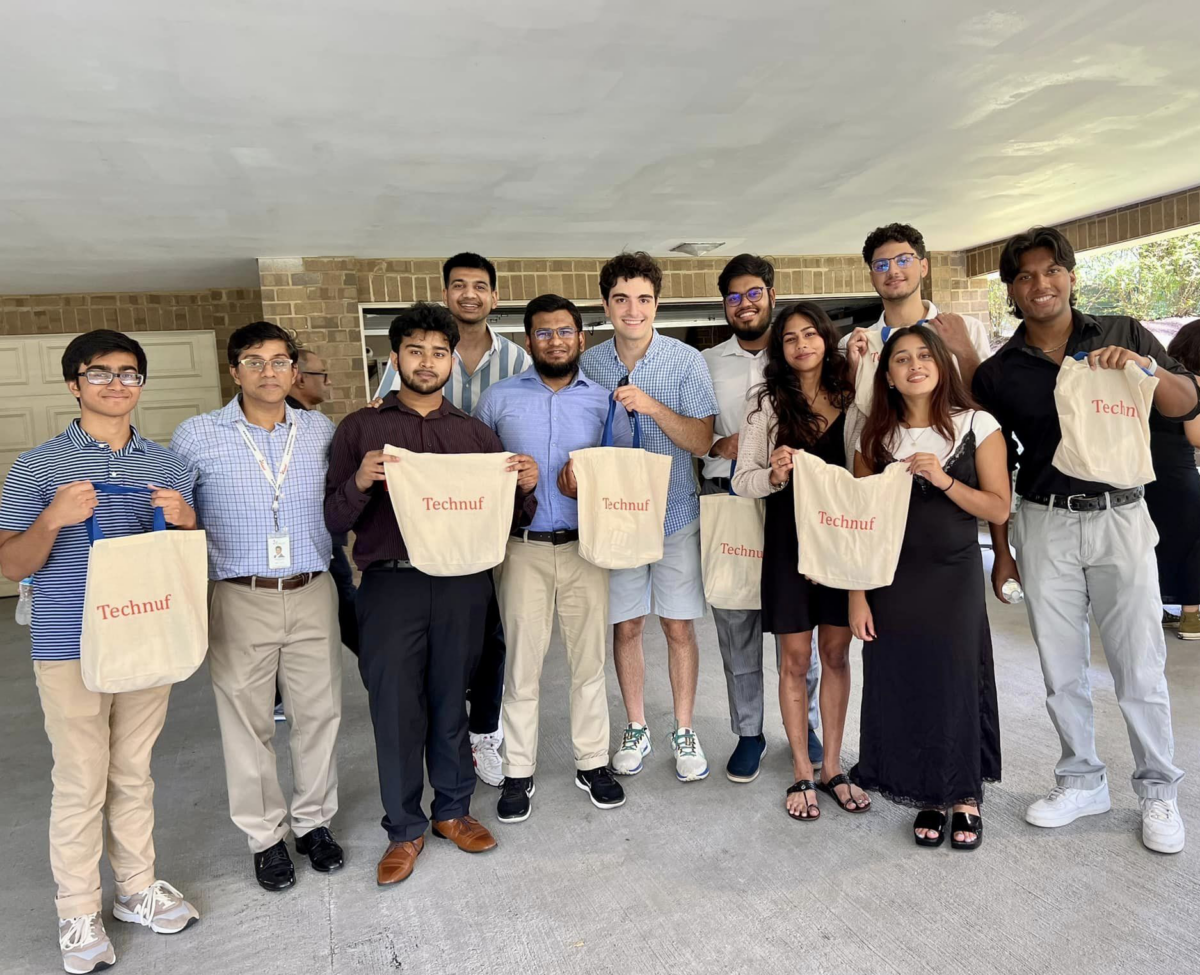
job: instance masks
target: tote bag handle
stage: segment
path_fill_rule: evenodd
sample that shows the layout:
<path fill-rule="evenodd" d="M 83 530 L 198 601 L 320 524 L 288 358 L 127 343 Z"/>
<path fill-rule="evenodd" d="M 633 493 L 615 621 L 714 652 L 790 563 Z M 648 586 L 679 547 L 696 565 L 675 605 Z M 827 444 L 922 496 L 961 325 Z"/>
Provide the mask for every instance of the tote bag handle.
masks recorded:
<path fill-rule="evenodd" d="M 133 487 L 111 483 L 93 482 L 93 487 L 98 493 L 116 495 L 130 495 L 134 494 L 151 495 L 151 489 L 144 487 Z M 85 522 L 87 528 L 90 545 L 105 538 L 94 512 Z M 153 510 L 153 531 L 167 531 L 164 509 L 156 507 Z"/>
<path fill-rule="evenodd" d="M 613 428 L 616 402 L 611 393 L 607 416 L 604 426 L 600 447 L 613 447 Z M 628 413 L 632 419 L 633 427 L 633 440 L 632 444 L 634 448 L 640 448 L 640 428 L 636 411 Z"/>

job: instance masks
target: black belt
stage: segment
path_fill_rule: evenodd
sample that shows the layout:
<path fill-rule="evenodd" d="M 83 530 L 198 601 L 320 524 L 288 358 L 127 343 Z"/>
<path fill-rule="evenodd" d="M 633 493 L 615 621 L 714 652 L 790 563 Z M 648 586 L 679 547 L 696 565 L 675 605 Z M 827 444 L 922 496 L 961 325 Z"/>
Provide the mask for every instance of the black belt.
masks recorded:
<path fill-rule="evenodd" d="M 1095 494 L 1056 495 L 1042 496 L 1026 495 L 1022 497 L 1023 502 L 1063 509 L 1073 512 L 1090 512 L 1104 510 L 1110 507 L 1118 507 L 1133 503 L 1143 498 L 1144 492 L 1142 486 L 1131 489 Z"/>
<path fill-rule="evenodd" d="M 409 570 L 415 568 L 410 561 L 402 559 L 391 559 L 387 560 L 379 560 L 371 562 L 367 567 L 367 571 L 383 570 L 387 571 L 392 570 Z"/>
<path fill-rule="evenodd" d="M 566 544 L 577 541 L 579 537 L 579 533 L 577 529 L 570 530 L 542 531 L 519 530 L 511 533 L 512 537 L 527 541 L 548 542 L 554 545 Z"/>

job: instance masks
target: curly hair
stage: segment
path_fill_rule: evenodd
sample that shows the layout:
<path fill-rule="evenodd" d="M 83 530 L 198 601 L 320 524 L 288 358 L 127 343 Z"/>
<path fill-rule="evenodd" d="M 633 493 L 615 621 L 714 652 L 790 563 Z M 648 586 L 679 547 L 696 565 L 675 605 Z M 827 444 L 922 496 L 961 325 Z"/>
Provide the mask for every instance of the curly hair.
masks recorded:
<path fill-rule="evenodd" d="M 876 229 L 867 237 L 862 250 L 862 255 L 865 263 L 870 265 L 876 250 L 884 244 L 889 242 L 904 243 L 910 245 L 919 258 L 925 259 L 927 255 L 925 242 L 920 232 L 910 225 L 898 223 L 893 223 Z"/>
<path fill-rule="evenodd" d="M 620 279 L 631 280 L 639 277 L 648 280 L 653 286 L 655 298 L 659 297 L 662 284 L 662 270 L 655 260 L 647 253 L 643 251 L 623 252 L 606 262 L 600 271 L 599 282 L 602 298 L 607 302 L 611 290 Z"/>
<path fill-rule="evenodd" d="M 403 339 L 417 332 L 438 332 L 445 335 L 452 351 L 459 342 L 459 332 L 457 324 L 448 309 L 441 305 L 423 301 L 418 301 L 404 310 L 393 319 L 388 331 L 389 341 L 393 352 L 397 352 Z"/>

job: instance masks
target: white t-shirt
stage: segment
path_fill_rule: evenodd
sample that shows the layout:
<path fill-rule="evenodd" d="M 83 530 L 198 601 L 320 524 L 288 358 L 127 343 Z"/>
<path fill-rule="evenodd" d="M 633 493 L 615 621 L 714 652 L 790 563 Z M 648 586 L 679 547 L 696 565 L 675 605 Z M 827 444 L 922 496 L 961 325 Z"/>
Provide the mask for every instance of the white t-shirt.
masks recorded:
<path fill-rule="evenodd" d="M 1000 429 L 1000 424 L 991 414 L 981 410 L 966 410 L 952 417 L 955 434 L 954 442 L 950 442 L 933 427 L 909 428 L 899 427 L 887 445 L 888 451 L 897 460 L 909 457 L 917 453 L 933 453 L 943 466 L 961 443 L 970 429 L 974 430 L 976 445 L 980 444 L 989 436 Z M 861 451 L 861 437 L 855 448 Z"/>
<path fill-rule="evenodd" d="M 981 362 L 990 356 L 990 336 L 988 326 L 978 319 L 964 314 L 963 318 L 966 330 L 973 346 Z M 938 316 L 939 310 L 931 301 L 924 301 L 925 311 L 925 320 L 930 320 Z M 869 331 L 882 332 L 885 326 L 882 311 L 880 317 L 873 325 L 867 327 Z M 839 347 L 845 349 L 852 333 L 846 333 L 839 342 Z"/>

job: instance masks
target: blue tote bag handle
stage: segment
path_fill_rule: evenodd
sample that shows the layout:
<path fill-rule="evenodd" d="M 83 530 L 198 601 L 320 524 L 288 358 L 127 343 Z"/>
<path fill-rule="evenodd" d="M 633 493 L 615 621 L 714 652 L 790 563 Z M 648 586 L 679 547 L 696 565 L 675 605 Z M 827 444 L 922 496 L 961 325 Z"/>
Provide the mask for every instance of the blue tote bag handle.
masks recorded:
<path fill-rule="evenodd" d="M 614 398 L 610 393 L 610 399 L 607 416 L 604 427 L 600 446 L 607 447 L 613 446 L 613 429 L 616 403 Z M 637 412 L 630 412 L 628 416 L 632 417 L 633 429 L 632 444 L 634 448 L 640 448 L 640 430 Z"/>
<path fill-rule="evenodd" d="M 133 487 L 116 484 L 100 482 L 93 482 L 93 486 L 97 493 L 116 495 L 125 495 L 140 494 L 148 496 L 152 493 L 151 488 L 141 487 Z M 105 538 L 94 514 L 85 521 L 87 528 L 90 544 Z M 163 531 L 168 530 L 163 509 L 155 507 L 153 511 L 153 531 Z"/>
<path fill-rule="evenodd" d="M 1073 359 L 1077 361 L 1085 361 L 1089 353 L 1081 351 L 1073 354 Z M 1152 372 L 1144 367 L 1139 366 L 1146 375 L 1153 376 Z"/>
<path fill-rule="evenodd" d="M 733 479 L 736 468 L 736 458 L 731 462 L 731 466 L 729 474 L 729 484 L 728 493 L 732 496 L 737 496 L 733 486 Z"/>

